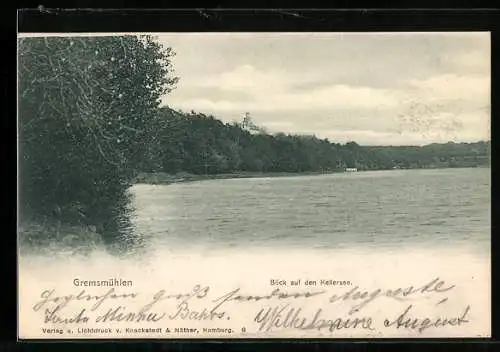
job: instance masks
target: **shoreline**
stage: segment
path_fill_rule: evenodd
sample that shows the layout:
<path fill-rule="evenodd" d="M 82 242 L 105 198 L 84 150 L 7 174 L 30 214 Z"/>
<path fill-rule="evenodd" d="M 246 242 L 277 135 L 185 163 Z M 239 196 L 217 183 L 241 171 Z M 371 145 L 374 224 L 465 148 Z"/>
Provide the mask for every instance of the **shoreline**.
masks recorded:
<path fill-rule="evenodd" d="M 210 180 L 229 179 L 254 178 L 281 177 L 313 176 L 315 176 L 331 174 L 344 173 L 344 171 L 336 171 L 334 172 L 286 172 L 250 172 L 230 173 L 207 175 L 193 174 L 187 173 L 169 174 L 161 172 L 153 173 L 142 173 L 135 178 L 133 184 L 142 184 L 165 185 L 180 183 L 202 181 Z"/>
<path fill-rule="evenodd" d="M 385 169 L 360 170 L 354 171 L 346 171 L 340 170 L 324 172 L 319 171 L 313 172 L 312 171 L 306 172 L 248 172 L 228 173 L 207 175 L 201 174 L 194 174 L 182 172 L 175 174 L 170 174 L 162 172 L 146 173 L 140 173 L 133 182 L 133 184 L 167 185 L 179 183 L 213 180 L 231 179 L 254 178 L 287 177 L 312 176 L 330 175 L 335 174 L 348 173 L 346 174 L 373 171 L 389 171 L 412 170 L 429 170 L 442 169 L 483 168 L 489 166 L 483 166 L 471 167 L 463 166 L 461 167 L 446 167 L 424 168 L 407 168 Z"/>

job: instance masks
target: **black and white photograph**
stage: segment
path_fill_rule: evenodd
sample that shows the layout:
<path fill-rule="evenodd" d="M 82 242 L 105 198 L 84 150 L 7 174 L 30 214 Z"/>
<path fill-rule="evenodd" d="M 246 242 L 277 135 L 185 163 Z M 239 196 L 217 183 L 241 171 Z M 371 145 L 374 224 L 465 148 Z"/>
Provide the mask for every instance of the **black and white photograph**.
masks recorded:
<path fill-rule="evenodd" d="M 18 117 L 18 333 L 20 339 L 166 339 L 490 337 L 491 302 L 490 251 L 491 230 L 490 103 L 490 32 L 281 32 L 167 33 L 18 33 L 17 77 Z"/>

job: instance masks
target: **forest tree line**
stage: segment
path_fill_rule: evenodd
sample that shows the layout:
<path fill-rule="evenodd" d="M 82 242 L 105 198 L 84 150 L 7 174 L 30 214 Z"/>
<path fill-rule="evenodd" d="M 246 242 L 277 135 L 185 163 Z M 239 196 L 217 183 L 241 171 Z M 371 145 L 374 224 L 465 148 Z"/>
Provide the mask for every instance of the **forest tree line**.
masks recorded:
<path fill-rule="evenodd" d="M 180 172 L 187 172 L 195 174 L 212 174 L 246 172 L 335 172 L 342 171 L 346 168 L 356 168 L 360 170 L 383 170 L 399 168 L 475 167 L 488 165 L 490 142 L 432 144 L 424 146 L 360 146 L 354 141 L 342 144 L 313 136 L 278 133 L 266 133 L 263 128 L 257 129 L 258 133 L 246 128 L 240 123 L 225 123 L 213 116 L 195 112 L 185 113 L 163 106 L 158 112 L 159 116 L 154 138 L 158 143 L 151 151 L 148 162 L 141 165 L 140 170 L 144 172 L 163 172 L 173 174 Z"/>

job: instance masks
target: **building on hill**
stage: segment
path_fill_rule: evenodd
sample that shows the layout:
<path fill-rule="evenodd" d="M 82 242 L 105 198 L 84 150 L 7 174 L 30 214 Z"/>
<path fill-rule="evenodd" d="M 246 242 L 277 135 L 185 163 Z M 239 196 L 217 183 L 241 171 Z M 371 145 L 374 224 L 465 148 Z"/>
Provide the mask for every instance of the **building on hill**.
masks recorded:
<path fill-rule="evenodd" d="M 265 130 L 255 124 L 254 123 L 251 116 L 249 112 L 245 112 L 244 115 L 243 120 L 240 126 L 244 130 L 250 132 L 248 133 L 254 134 L 265 133 Z"/>

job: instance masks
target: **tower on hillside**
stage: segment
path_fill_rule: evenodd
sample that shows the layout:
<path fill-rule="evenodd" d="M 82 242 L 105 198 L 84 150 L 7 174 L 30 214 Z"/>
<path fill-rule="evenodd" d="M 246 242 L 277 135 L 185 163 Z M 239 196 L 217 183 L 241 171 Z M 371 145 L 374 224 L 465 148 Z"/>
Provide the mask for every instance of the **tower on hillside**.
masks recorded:
<path fill-rule="evenodd" d="M 253 124 L 251 117 L 249 112 L 245 112 L 244 115 L 242 123 L 242 127 L 245 129 L 250 129 Z"/>
<path fill-rule="evenodd" d="M 252 118 L 249 112 L 245 112 L 243 118 L 243 120 L 241 124 L 242 129 L 243 129 L 253 134 L 264 133 L 266 133 L 264 129 L 256 125 L 252 120 Z"/>

